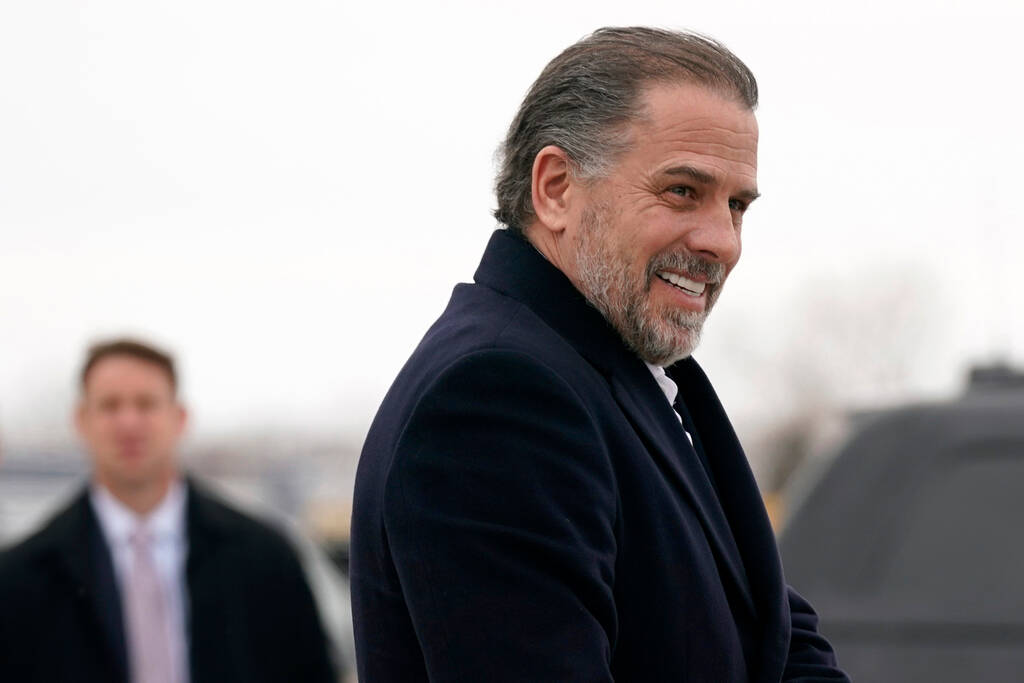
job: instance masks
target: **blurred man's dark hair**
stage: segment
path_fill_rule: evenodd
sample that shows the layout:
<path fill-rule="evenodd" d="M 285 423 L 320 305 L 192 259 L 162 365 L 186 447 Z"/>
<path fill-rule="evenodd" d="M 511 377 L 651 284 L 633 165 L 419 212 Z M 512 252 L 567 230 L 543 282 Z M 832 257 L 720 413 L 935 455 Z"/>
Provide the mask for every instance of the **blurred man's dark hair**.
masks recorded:
<path fill-rule="evenodd" d="M 107 358 L 117 356 L 134 358 L 157 366 L 163 370 L 168 377 L 173 392 L 177 392 L 177 376 L 173 357 L 167 352 L 152 345 L 135 339 L 124 337 L 95 343 L 89 347 L 80 374 L 80 381 L 81 387 L 84 391 L 90 370 L 100 361 Z"/>

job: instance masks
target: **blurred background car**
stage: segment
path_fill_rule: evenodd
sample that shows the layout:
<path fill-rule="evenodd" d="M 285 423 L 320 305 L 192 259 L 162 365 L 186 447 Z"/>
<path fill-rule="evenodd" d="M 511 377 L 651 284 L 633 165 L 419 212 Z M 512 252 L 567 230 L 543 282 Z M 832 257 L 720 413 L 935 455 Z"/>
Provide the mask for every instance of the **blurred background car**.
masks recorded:
<path fill-rule="evenodd" d="M 780 548 L 788 581 L 810 600 L 823 618 L 822 630 L 837 649 L 841 664 L 857 682 L 912 681 L 947 682 L 1020 680 L 1024 664 L 1024 547 L 1016 526 L 1024 517 L 1024 375 L 1005 366 L 974 369 L 966 392 L 957 399 L 860 415 L 855 422 L 852 437 L 824 464 L 797 477 L 790 489 L 790 516 L 783 523 Z"/>

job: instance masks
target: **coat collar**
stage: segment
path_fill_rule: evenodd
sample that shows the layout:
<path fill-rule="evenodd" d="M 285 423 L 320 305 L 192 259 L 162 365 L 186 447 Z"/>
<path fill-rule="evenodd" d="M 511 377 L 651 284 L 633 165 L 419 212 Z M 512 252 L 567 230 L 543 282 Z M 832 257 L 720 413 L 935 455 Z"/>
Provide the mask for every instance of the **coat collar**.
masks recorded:
<path fill-rule="evenodd" d="M 605 375 L 624 365 L 640 365 L 644 372 L 648 372 L 641 362 L 623 343 L 615 330 L 596 309 L 592 307 L 566 276 L 552 264 L 524 238 L 505 230 L 497 230 L 491 237 L 474 277 L 476 282 L 524 303 L 572 345 L 575 349 Z"/>
<path fill-rule="evenodd" d="M 193 586 L 209 559 L 233 545 L 232 523 L 222 506 L 218 505 L 209 493 L 191 477 L 186 477 L 188 492 L 185 515 L 189 549 L 186 567 L 186 574 L 189 585 Z"/>
<path fill-rule="evenodd" d="M 52 550 L 56 556 L 60 567 L 72 581 L 81 596 L 93 580 L 92 543 L 83 548 L 83 542 L 95 536 L 102 539 L 101 532 L 90 503 L 88 488 L 83 488 L 74 498 L 69 506 L 51 521 L 46 532 Z"/>
<path fill-rule="evenodd" d="M 741 600 L 751 612 L 756 613 L 740 555 L 725 513 L 706 471 L 682 430 L 671 408 L 647 367 L 623 342 L 617 332 L 596 309 L 592 307 L 566 276 L 539 253 L 526 239 L 499 229 L 492 236 L 474 277 L 475 281 L 523 303 L 565 339 L 607 379 L 614 397 L 662 469 L 694 507 L 712 546 L 723 578 L 732 584 Z M 713 451 L 713 459 L 745 459 L 737 441 L 732 452 L 724 453 Z M 704 377 L 705 387 L 695 394 L 690 392 L 693 399 L 714 393 Z M 714 421 L 722 420 L 731 433 L 724 413 L 714 415 Z M 698 368 L 691 358 L 678 363 Z M 694 418 L 703 435 L 705 425 Z M 714 432 L 718 425 L 708 424 L 707 429 Z M 688 392 L 680 385 L 683 396 Z"/>
<path fill-rule="evenodd" d="M 59 565 L 81 599 L 104 602 L 94 605 L 102 620 L 107 610 L 106 597 L 117 599 L 117 592 L 105 597 L 95 586 L 115 581 L 110 553 L 89 499 L 89 492 L 87 487 L 79 493 L 68 507 L 50 523 L 48 534 L 50 547 L 57 558 Z M 232 544 L 232 522 L 230 517 L 193 478 L 186 476 L 184 484 L 186 488 L 185 523 L 188 547 L 187 573 L 191 584 L 191 575 L 203 566 L 209 558 Z M 88 539 L 89 543 L 83 551 L 83 539 Z M 116 592 L 116 582 L 111 586 Z"/>

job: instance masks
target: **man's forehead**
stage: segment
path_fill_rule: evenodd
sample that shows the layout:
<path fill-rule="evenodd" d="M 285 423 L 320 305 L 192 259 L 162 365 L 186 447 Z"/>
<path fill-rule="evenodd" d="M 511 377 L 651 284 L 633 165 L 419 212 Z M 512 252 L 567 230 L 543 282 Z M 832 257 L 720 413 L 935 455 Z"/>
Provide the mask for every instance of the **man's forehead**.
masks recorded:
<path fill-rule="evenodd" d="M 758 129 L 756 119 L 752 111 L 743 105 L 712 90 L 688 83 L 650 86 L 644 93 L 644 115 L 635 125 L 633 132 L 633 150 L 649 173 L 670 173 L 674 170 L 692 175 L 706 174 L 720 181 L 739 176 L 749 191 L 756 192 Z"/>
<path fill-rule="evenodd" d="M 756 117 L 753 111 L 733 98 L 703 86 L 685 82 L 653 84 L 644 88 L 641 94 L 643 114 L 637 123 L 648 128 L 666 127 L 686 132 L 696 140 L 711 140 L 724 133 L 742 137 L 747 144 L 751 143 L 756 147 L 759 132 Z"/>

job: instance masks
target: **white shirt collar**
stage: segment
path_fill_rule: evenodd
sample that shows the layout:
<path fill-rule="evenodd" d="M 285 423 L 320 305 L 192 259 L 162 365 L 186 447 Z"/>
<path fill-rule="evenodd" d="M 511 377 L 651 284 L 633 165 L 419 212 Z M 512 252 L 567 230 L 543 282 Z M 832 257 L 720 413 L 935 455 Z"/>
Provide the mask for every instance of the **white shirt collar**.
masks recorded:
<path fill-rule="evenodd" d="M 678 387 L 674 381 L 668 376 L 664 367 L 652 364 L 644 361 L 645 364 L 654 377 L 659 387 L 665 396 L 677 418 L 681 426 L 683 423 L 682 417 L 675 408 L 675 401 L 678 394 Z M 693 438 L 689 431 L 684 428 L 684 432 L 691 445 L 694 443 Z"/>
<path fill-rule="evenodd" d="M 668 377 L 664 367 L 643 361 L 656 380 L 659 387 L 666 397 L 670 405 L 674 405 L 678 392 L 678 388 L 674 381 Z"/>
<path fill-rule="evenodd" d="M 146 516 L 140 516 L 112 495 L 107 488 L 94 481 L 90 487 L 90 499 L 108 544 L 115 546 L 128 542 L 130 535 L 143 523 L 155 540 L 179 540 L 184 537 L 185 517 L 185 507 L 187 490 L 177 478 L 171 484 L 166 494 L 159 504 Z"/>

